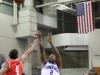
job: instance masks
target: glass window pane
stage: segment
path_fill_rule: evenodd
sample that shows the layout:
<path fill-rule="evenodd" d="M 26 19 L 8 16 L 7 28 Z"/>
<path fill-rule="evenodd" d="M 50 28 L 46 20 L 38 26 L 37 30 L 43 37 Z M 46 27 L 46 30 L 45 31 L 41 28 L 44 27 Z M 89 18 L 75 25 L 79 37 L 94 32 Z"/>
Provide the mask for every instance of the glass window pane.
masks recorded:
<path fill-rule="evenodd" d="M 57 12 L 57 18 L 62 20 L 62 13 Z"/>
<path fill-rule="evenodd" d="M 100 29 L 100 21 L 96 21 L 98 22 L 95 22 L 95 27 L 96 29 Z"/>
<path fill-rule="evenodd" d="M 71 30 L 71 26 L 69 22 L 64 22 L 64 32 L 66 33 L 70 33 Z"/>
<path fill-rule="evenodd" d="M 64 32 L 62 30 L 62 21 L 61 20 L 57 20 L 58 30 L 59 34 L 60 33 Z"/>
<path fill-rule="evenodd" d="M 77 27 L 76 23 L 71 23 L 71 33 L 77 33 Z"/>
<path fill-rule="evenodd" d="M 58 31 L 58 29 L 52 29 L 52 35 L 59 34 Z"/>

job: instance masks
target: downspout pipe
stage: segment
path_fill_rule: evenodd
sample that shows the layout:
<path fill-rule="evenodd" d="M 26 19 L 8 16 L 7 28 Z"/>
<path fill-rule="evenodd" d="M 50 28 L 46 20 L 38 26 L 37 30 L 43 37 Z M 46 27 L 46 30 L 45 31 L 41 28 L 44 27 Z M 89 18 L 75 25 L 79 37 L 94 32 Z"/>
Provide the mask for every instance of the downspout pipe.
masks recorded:
<path fill-rule="evenodd" d="M 13 0 L 13 9 L 14 21 L 14 25 L 17 25 L 17 5 Z"/>

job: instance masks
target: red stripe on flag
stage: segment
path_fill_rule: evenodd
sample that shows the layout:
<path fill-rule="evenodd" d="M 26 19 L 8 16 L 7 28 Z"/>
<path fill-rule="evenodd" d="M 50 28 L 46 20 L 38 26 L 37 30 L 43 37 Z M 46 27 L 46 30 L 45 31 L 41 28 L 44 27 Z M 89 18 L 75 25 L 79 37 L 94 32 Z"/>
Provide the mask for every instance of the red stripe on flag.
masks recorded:
<path fill-rule="evenodd" d="M 78 33 L 80 33 L 80 28 L 79 21 L 79 17 L 77 17 L 77 23 Z"/>
<path fill-rule="evenodd" d="M 83 33 L 87 33 L 85 31 L 86 27 L 84 19 L 84 15 L 82 16 L 83 24 Z"/>
<path fill-rule="evenodd" d="M 88 23 L 88 28 L 90 32 L 90 20 L 89 13 L 89 9 L 88 2 L 86 3 L 87 7 L 87 11 L 86 9 L 87 14 L 87 18 L 89 19 L 87 19 Z"/>
<path fill-rule="evenodd" d="M 79 30 L 80 32 L 78 33 L 81 33 L 81 27 L 80 20 L 80 16 L 78 17 L 79 25 Z"/>
<path fill-rule="evenodd" d="M 91 5 L 92 15 L 93 27 L 93 31 L 94 29 L 94 18 L 93 9 L 93 5 L 91 0 Z"/>
<path fill-rule="evenodd" d="M 92 7 L 92 0 L 90 3 L 90 11 L 91 19 L 90 17 L 91 21 L 91 31 L 95 30 L 94 29 L 94 23 L 93 18 Z"/>
<path fill-rule="evenodd" d="M 89 19 L 90 27 L 90 31 L 92 31 L 92 27 L 91 29 L 92 26 L 91 19 L 91 13 L 90 9 L 91 11 L 90 6 L 90 2 L 88 2 L 89 11 L 88 9 L 89 13 Z"/>
<path fill-rule="evenodd" d="M 88 27 L 87 16 L 87 11 L 86 13 L 87 8 L 86 3 L 84 3 L 85 11 L 85 20 L 86 28 L 86 32 L 88 32 Z"/>
<path fill-rule="evenodd" d="M 81 15 L 81 21 L 82 29 L 82 33 L 84 33 L 84 30 L 83 19 Z"/>
<path fill-rule="evenodd" d="M 80 33 L 82 33 L 82 23 L 81 16 L 79 17 L 80 25 Z"/>
<path fill-rule="evenodd" d="M 85 34 L 87 31 L 86 32 L 87 28 L 87 27 L 85 19 L 85 15 L 83 16 L 84 22 L 85 27 L 84 25 L 85 29 Z"/>
<path fill-rule="evenodd" d="M 87 28 L 89 33 L 89 29 L 88 18 L 88 10 L 87 12 L 88 8 L 87 10 L 88 5 L 87 7 L 87 2 L 85 3 L 86 5 L 86 12 L 87 24 Z"/>

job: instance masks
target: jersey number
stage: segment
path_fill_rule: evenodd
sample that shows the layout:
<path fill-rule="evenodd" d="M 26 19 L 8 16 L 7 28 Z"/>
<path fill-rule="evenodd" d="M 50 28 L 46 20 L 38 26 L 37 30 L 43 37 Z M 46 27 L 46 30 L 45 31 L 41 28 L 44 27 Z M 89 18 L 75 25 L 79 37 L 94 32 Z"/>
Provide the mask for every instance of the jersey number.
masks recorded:
<path fill-rule="evenodd" d="M 50 75 L 53 75 L 53 70 L 51 70 L 50 73 Z"/>
<path fill-rule="evenodd" d="M 16 66 L 16 75 L 19 75 L 19 68 L 20 67 Z"/>

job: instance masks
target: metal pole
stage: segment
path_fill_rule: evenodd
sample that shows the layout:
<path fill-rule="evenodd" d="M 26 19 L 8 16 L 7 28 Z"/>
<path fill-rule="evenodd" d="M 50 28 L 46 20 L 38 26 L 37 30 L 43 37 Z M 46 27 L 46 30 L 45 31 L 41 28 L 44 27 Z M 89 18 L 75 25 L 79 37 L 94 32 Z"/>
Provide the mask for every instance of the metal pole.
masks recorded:
<path fill-rule="evenodd" d="M 8 5 L 13 6 L 13 4 L 3 1 L 2 2 L 3 4 L 7 4 Z M 17 7 L 19 7 L 18 5 Z"/>

